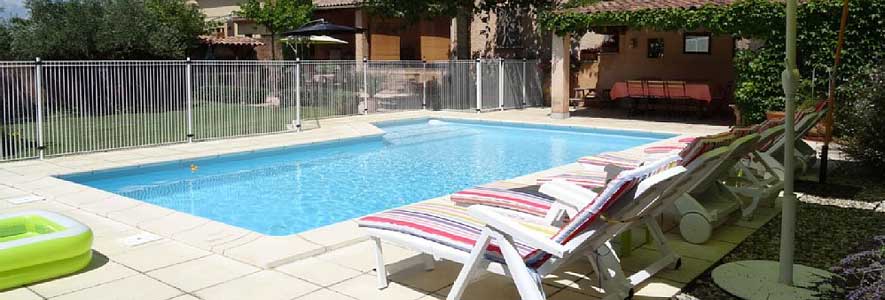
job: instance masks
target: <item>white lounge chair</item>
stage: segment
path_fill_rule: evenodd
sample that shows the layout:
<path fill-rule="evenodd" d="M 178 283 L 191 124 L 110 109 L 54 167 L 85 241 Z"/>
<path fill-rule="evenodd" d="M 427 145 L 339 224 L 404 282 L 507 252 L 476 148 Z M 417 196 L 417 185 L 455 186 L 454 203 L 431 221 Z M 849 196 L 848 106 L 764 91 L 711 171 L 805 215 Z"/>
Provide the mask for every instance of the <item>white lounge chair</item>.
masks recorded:
<path fill-rule="evenodd" d="M 429 254 L 434 257 L 458 262 L 465 265 L 447 299 L 459 299 L 464 289 L 479 269 L 512 276 L 523 299 L 543 299 L 540 279 L 575 257 L 588 256 L 599 274 L 603 275 L 602 286 L 609 299 L 620 299 L 631 296 L 632 287 L 668 265 L 678 264 L 679 257 L 667 247 L 664 236 L 654 218 L 666 204 L 660 202 L 664 197 L 671 203 L 693 182 L 697 181 L 717 165 L 728 149 L 722 148 L 704 155 L 688 168 L 692 171 L 682 175 L 684 168 L 677 167 L 655 174 L 680 158 L 673 157 L 621 173 L 599 195 L 574 186 L 570 187 L 578 192 L 577 198 L 566 196 L 558 200 L 558 215 L 562 215 L 566 207 L 579 205 L 589 197 L 594 200 L 570 217 L 568 222 L 560 227 L 551 226 L 539 218 L 524 214 L 514 217 L 515 211 L 478 205 L 467 208 L 443 204 L 419 204 L 385 212 L 361 219 L 359 223 L 375 241 L 377 252 L 379 283 L 381 287 L 386 286 L 386 274 L 381 256 L 381 239 Z M 613 236 L 637 224 L 648 225 L 662 255 L 658 261 L 628 278 L 623 275 L 617 257 L 608 242 Z M 550 185 L 569 185 L 559 182 Z"/>

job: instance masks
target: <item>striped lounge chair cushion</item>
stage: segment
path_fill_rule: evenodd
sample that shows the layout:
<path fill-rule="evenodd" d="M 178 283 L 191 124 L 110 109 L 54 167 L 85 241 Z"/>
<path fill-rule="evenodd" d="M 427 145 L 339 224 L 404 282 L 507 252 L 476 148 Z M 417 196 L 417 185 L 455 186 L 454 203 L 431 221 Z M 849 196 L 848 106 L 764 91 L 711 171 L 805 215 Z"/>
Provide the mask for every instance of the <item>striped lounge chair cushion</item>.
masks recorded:
<path fill-rule="evenodd" d="M 578 159 L 578 163 L 583 165 L 592 169 L 599 169 L 599 167 L 604 167 L 610 165 L 614 165 L 626 169 L 633 169 L 640 165 L 644 160 L 644 156 L 623 152 L 608 152 L 584 157 Z"/>
<path fill-rule="evenodd" d="M 539 184 L 543 184 L 555 180 L 563 180 L 590 189 L 597 189 L 605 186 L 607 173 L 600 171 L 582 170 L 584 171 L 578 171 L 539 178 L 535 181 Z"/>
<path fill-rule="evenodd" d="M 550 239 L 564 245 L 585 231 L 602 212 L 622 196 L 629 194 L 629 191 L 638 186 L 644 179 L 669 169 L 677 165 L 681 158 L 674 155 L 650 163 L 636 169 L 622 172 L 614 179 L 606 185 L 604 190 L 597 195 L 588 205 L 583 208 Z M 550 258 L 550 255 L 540 250 L 535 250 L 524 258 L 527 265 L 536 268 L 541 266 L 546 260 Z"/>
<path fill-rule="evenodd" d="M 455 193 L 450 196 L 450 200 L 460 205 L 483 205 L 508 209 L 533 215 L 544 216 L 551 206 L 553 199 L 543 194 L 538 192 L 536 187 L 530 187 L 535 191 L 533 192 L 528 189 L 520 190 L 504 188 L 479 186 L 463 190 Z"/>
<path fill-rule="evenodd" d="M 419 203 L 363 217 L 357 221 L 360 227 L 388 230 L 414 236 L 425 239 L 429 242 L 441 244 L 465 252 L 470 252 L 483 230 L 484 224 L 469 215 L 467 208 L 450 204 L 434 203 Z M 545 236 L 553 236 L 560 228 L 518 221 L 528 230 L 534 231 Z M 505 263 L 497 245 L 494 240 L 488 247 L 487 259 L 501 263 Z M 524 245 L 517 240 L 515 245 L 518 252 L 525 257 L 535 252 L 534 248 Z"/>
<path fill-rule="evenodd" d="M 643 151 L 648 154 L 672 154 L 677 153 L 685 148 L 689 144 L 698 138 L 696 137 L 686 137 L 678 139 L 674 142 L 669 142 L 644 148 Z"/>
<path fill-rule="evenodd" d="M 679 155 L 683 160 L 682 164 L 685 165 L 689 164 L 698 157 L 711 150 L 728 145 L 738 138 L 738 136 L 731 132 L 722 132 L 722 133 L 700 137 L 696 139 L 687 146 L 681 151 L 680 150 Z"/>

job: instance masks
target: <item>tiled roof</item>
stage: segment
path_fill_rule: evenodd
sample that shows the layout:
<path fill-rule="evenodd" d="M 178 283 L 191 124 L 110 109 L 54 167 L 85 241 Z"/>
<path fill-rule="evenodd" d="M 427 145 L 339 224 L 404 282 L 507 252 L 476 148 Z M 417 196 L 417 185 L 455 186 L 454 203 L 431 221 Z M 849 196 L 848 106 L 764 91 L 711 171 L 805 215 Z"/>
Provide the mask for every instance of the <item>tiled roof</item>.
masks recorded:
<path fill-rule="evenodd" d="M 360 4 L 364 2 L 363 0 L 313 0 L 313 4 L 318 8 L 331 8 L 340 7 L 355 6 Z"/>
<path fill-rule="evenodd" d="M 728 5 L 736 0 L 611 0 L 609 1 L 602 1 L 586 6 L 575 9 L 572 11 L 588 13 L 606 12 L 621 11 L 636 11 L 646 9 L 688 8 L 694 8 L 706 5 Z"/>
<path fill-rule="evenodd" d="M 226 45 L 249 46 L 261 46 L 265 44 L 257 39 L 241 36 L 228 36 L 224 37 L 203 35 L 199 36 L 201 43 L 213 45 Z"/>

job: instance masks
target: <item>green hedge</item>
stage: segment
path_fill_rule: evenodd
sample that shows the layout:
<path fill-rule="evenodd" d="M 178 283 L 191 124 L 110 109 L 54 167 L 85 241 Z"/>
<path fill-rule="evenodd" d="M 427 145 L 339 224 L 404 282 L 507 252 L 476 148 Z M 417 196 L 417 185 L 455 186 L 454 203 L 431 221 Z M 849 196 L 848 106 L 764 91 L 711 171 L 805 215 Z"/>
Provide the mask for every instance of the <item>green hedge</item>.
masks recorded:
<path fill-rule="evenodd" d="M 771 0 L 739 0 L 733 4 L 725 6 L 709 5 L 693 9 L 662 9 L 627 12 L 610 12 L 589 14 L 567 11 L 553 11 L 542 14 L 541 23 L 545 27 L 559 33 L 581 33 L 598 26 L 621 25 L 637 28 L 648 28 L 665 31 L 706 29 L 715 33 L 747 38 L 763 42 L 763 46 L 756 49 L 739 51 L 735 56 L 734 63 L 737 72 L 735 100 L 747 121 L 758 121 L 763 118 L 765 110 L 779 110 L 783 108 L 783 93 L 780 82 L 780 74 L 784 67 L 785 10 L 783 1 Z M 832 63 L 838 33 L 841 8 L 841 0 L 808 0 L 799 6 L 798 64 L 803 80 L 800 92 L 801 99 L 819 99 L 825 96 L 827 88 L 827 72 Z M 842 66 L 838 78 L 838 99 L 854 97 L 857 84 L 847 80 L 883 59 L 885 51 L 885 0 L 853 0 L 851 4 Z M 813 70 L 817 72 L 817 79 L 813 84 L 810 80 Z M 811 96 L 812 84 L 816 95 Z"/>

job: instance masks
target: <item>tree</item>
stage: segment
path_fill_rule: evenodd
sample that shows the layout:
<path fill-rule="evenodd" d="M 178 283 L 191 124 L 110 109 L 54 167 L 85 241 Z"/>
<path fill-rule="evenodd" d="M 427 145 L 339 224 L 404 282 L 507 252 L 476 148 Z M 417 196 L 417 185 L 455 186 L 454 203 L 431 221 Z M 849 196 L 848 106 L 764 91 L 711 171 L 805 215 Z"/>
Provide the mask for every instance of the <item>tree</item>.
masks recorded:
<path fill-rule="evenodd" d="M 47 60 L 130 59 L 180 59 L 185 57 L 189 50 L 197 46 L 197 36 L 205 32 L 206 27 L 204 17 L 196 7 L 187 4 L 181 0 L 70 0 L 66 1 L 44 0 L 27 0 L 25 5 L 30 11 L 30 19 L 12 19 L 10 28 L 12 55 L 17 58 L 30 60 L 37 56 Z"/>
<path fill-rule="evenodd" d="M 249 0 L 240 5 L 240 10 L 235 13 L 241 16 L 248 18 L 265 27 L 271 34 L 271 47 L 272 59 L 275 59 L 275 42 L 277 34 L 284 31 L 295 29 L 310 21 L 313 11 L 313 2 L 310 0 L 270 0 L 266 3 L 259 0 Z"/>
<path fill-rule="evenodd" d="M 4 20 L 0 19 L 0 60 L 12 60 L 11 45 L 11 39 L 12 37 L 9 31 L 9 27 L 8 23 Z M 0 7 L 0 12 L 2 12 L 2 7 Z"/>
<path fill-rule="evenodd" d="M 430 19 L 438 17 L 455 17 L 460 13 L 466 13 L 471 14 L 487 12 L 500 8 L 506 8 L 524 11 L 537 12 L 551 9 L 556 7 L 558 0 L 507 0 L 503 1 L 495 0 L 414 0 L 368 0 L 364 3 L 374 14 L 389 17 L 394 17 L 403 19 L 410 23 L 413 23 L 423 19 Z"/>

